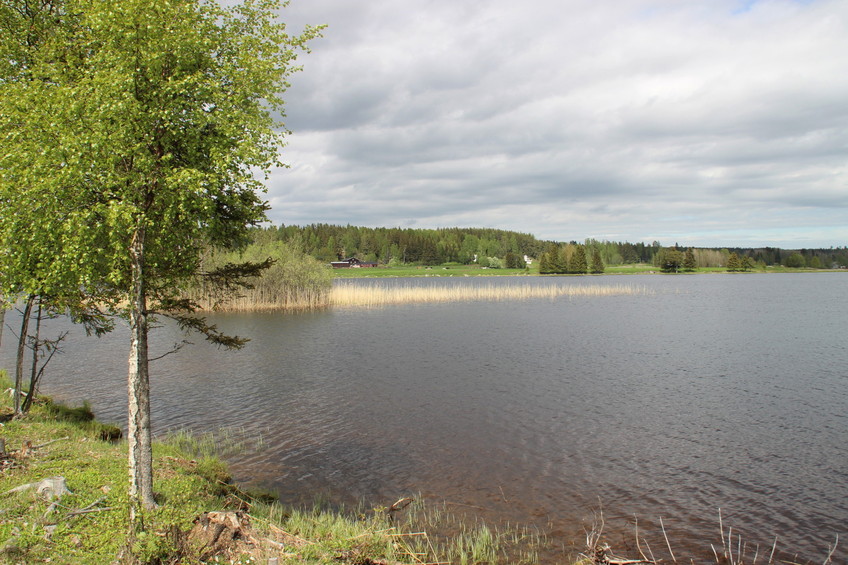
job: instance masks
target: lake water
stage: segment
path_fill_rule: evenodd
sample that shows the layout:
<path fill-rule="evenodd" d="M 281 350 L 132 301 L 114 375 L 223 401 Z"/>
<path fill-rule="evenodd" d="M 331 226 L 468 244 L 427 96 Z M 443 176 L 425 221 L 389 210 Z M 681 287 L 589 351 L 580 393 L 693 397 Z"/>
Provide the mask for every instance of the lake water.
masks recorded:
<path fill-rule="evenodd" d="M 488 284 L 632 284 L 650 290 L 646 295 L 540 300 L 391 306 L 379 309 L 343 309 L 301 314 L 226 314 L 211 317 L 224 330 L 253 338 L 242 352 L 218 351 L 195 336 L 197 344 L 153 363 L 153 420 L 156 433 L 179 427 L 200 431 L 234 427 L 264 439 L 261 449 L 238 454 L 230 460 L 237 480 L 275 488 L 286 502 L 310 502 L 318 492 L 337 502 L 387 505 L 403 495 L 417 494 L 488 521 L 536 524 L 567 544 L 583 539 L 583 524 L 601 504 L 614 548 L 633 540 L 634 519 L 659 558 L 665 544 L 657 522 L 661 517 L 677 555 L 711 556 L 710 543 L 720 546 L 718 516 L 749 542 L 790 549 L 821 564 L 837 533 L 843 542 L 833 562 L 845 562 L 848 522 L 848 274 L 488 278 Z M 67 401 L 89 400 L 101 421 L 124 421 L 127 333 L 122 330 L 99 340 L 75 333 L 63 356 L 54 360 L 42 389 Z M 480 284 L 480 278 L 356 281 L 351 284 Z M 168 325 L 156 331 L 153 342 L 161 353 L 182 337 Z M 12 337 L 5 333 L 2 366 L 11 367 Z"/>

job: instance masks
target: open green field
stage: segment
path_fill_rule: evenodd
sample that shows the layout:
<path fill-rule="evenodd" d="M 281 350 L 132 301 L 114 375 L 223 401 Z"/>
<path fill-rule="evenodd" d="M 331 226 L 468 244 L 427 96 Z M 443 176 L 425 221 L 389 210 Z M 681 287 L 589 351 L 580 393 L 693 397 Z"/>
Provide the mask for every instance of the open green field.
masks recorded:
<path fill-rule="evenodd" d="M 392 267 L 344 268 L 332 270 L 335 278 L 374 278 L 397 277 L 453 277 L 476 276 L 498 276 L 538 274 L 538 270 L 516 269 L 495 269 L 485 268 L 475 265 L 457 265 L 451 264 L 438 266 L 421 266 L 407 265 Z"/>

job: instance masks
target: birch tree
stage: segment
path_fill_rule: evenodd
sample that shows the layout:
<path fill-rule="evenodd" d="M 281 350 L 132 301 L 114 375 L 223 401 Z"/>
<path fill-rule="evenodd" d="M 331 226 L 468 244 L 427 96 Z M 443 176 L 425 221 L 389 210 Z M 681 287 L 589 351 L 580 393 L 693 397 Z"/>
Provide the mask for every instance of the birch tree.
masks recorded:
<path fill-rule="evenodd" d="M 50 4 L 51 31 L 40 44 L 25 45 L 19 62 L 3 63 L 14 80 L 0 78 L 0 207 L 0 224 L 17 217 L 24 231 L 20 239 L 5 229 L 3 263 L 26 265 L 35 271 L 26 276 L 18 269 L 20 292 L 27 292 L 26 283 L 36 277 L 47 291 L 77 286 L 128 319 L 131 334 L 128 361 L 128 428 L 131 519 L 154 507 L 147 337 L 152 317 L 158 312 L 172 313 L 192 306 L 180 298 L 180 289 L 199 272 L 200 250 L 209 245 L 232 246 L 244 241 L 248 227 L 264 220 L 267 207 L 261 196 L 268 173 L 277 166 L 284 129 L 282 96 L 298 55 L 320 30 L 311 27 L 293 36 L 277 18 L 281 4 L 274 0 L 250 0 L 229 8 L 195 0 L 67 0 Z M 241 342 L 216 333 L 199 319 L 179 317 L 182 326 L 203 330 L 216 344 L 237 345 Z"/>

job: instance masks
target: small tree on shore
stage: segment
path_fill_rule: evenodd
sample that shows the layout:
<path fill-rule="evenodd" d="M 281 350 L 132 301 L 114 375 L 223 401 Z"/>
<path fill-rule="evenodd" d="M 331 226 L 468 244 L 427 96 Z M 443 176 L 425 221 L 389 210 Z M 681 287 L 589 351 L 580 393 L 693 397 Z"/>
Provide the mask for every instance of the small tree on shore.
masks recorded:
<path fill-rule="evenodd" d="M 736 272 L 742 270 L 742 264 L 739 257 L 736 252 L 731 252 L 728 258 L 726 268 L 728 272 Z"/>
<path fill-rule="evenodd" d="M 665 273 L 677 273 L 681 268 L 685 258 L 684 253 L 674 248 L 661 248 L 654 257 L 655 264 Z"/>
<path fill-rule="evenodd" d="M 154 508 L 147 338 L 152 316 L 156 311 L 176 315 L 182 328 L 201 330 L 218 345 L 237 346 L 244 341 L 219 334 L 201 319 L 183 315 L 193 309 L 191 303 L 181 298 L 179 289 L 200 272 L 200 252 L 209 245 L 234 246 L 246 241 L 246 228 L 265 219 L 261 174 L 280 164 L 278 154 L 282 136 L 283 93 L 297 54 L 319 31 L 309 27 L 299 36 L 290 36 L 276 19 L 280 3 L 273 0 L 250 0 L 227 9 L 197 0 L 164 3 L 151 0 L 66 0 L 31 4 L 44 8 L 40 16 L 51 25 L 35 27 L 42 33 L 35 42 L 27 40 L 29 14 L 20 10 L 3 11 L 22 35 L 4 36 L 0 82 L 0 210 L 3 222 L 28 209 L 33 213 L 23 220 L 23 238 L 5 238 L 2 253 L 11 258 L 40 249 L 44 241 L 59 241 L 32 264 L 47 294 L 54 288 L 80 287 L 129 321 L 128 424 L 131 517 L 138 517 L 142 508 Z M 216 281 L 228 286 L 248 271 L 231 268 L 215 275 Z"/>

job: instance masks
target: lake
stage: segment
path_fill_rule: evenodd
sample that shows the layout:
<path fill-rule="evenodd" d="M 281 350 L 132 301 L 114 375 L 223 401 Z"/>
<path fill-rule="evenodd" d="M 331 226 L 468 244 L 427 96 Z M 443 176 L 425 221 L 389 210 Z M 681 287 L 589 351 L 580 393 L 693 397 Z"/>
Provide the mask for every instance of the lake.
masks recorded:
<path fill-rule="evenodd" d="M 227 426 L 262 441 L 260 447 L 229 458 L 237 480 L 274 489 L 288 503 L 309 503 L 319 493 L 336 502 L 387 505 L 408 494 L 421 496 L 490 522 L 535 524 L 563 543 L 580 543 L 594 510 L 602 507 L 613 548 L 623 550 L 632 543 L 635 520 L 657 556 L 665 556 L 660 517 L 677 556 L 711 557 L 710 543 L 720 547 L 719 516 L 749 543 L 773 544 L 821 564 L 836 535 L 848 542 L 848 275 L 840 273 L 782 274 L 355 280 L 344 284 L 530 284 L 534 285 L 629 284 L 647 288 L 645 295 L 392 306 L 378 309 L 340 309 L 298 314 L 217 314 L 210 316 L 221 329 L 253 339 L 243 351 L 219 351 L 195 335 L 196 344 L 152 364 L 153 423 L 157 434 L 177 427 L 210 432 Z M 54 359 L 41 389 L 68 402 L 88 400 L 100 420 L 124 422 L 128 335 L 124 329 L 98 340 L 75 330 L 63 356 Z M 153 357 L 164 352 L 183 337 L 167 324 L 155 332 Z M 1 366 L 12 367 L 13 343 L 5 333 Z M 833 562 L 845 561 L 844 541 Z"/>

